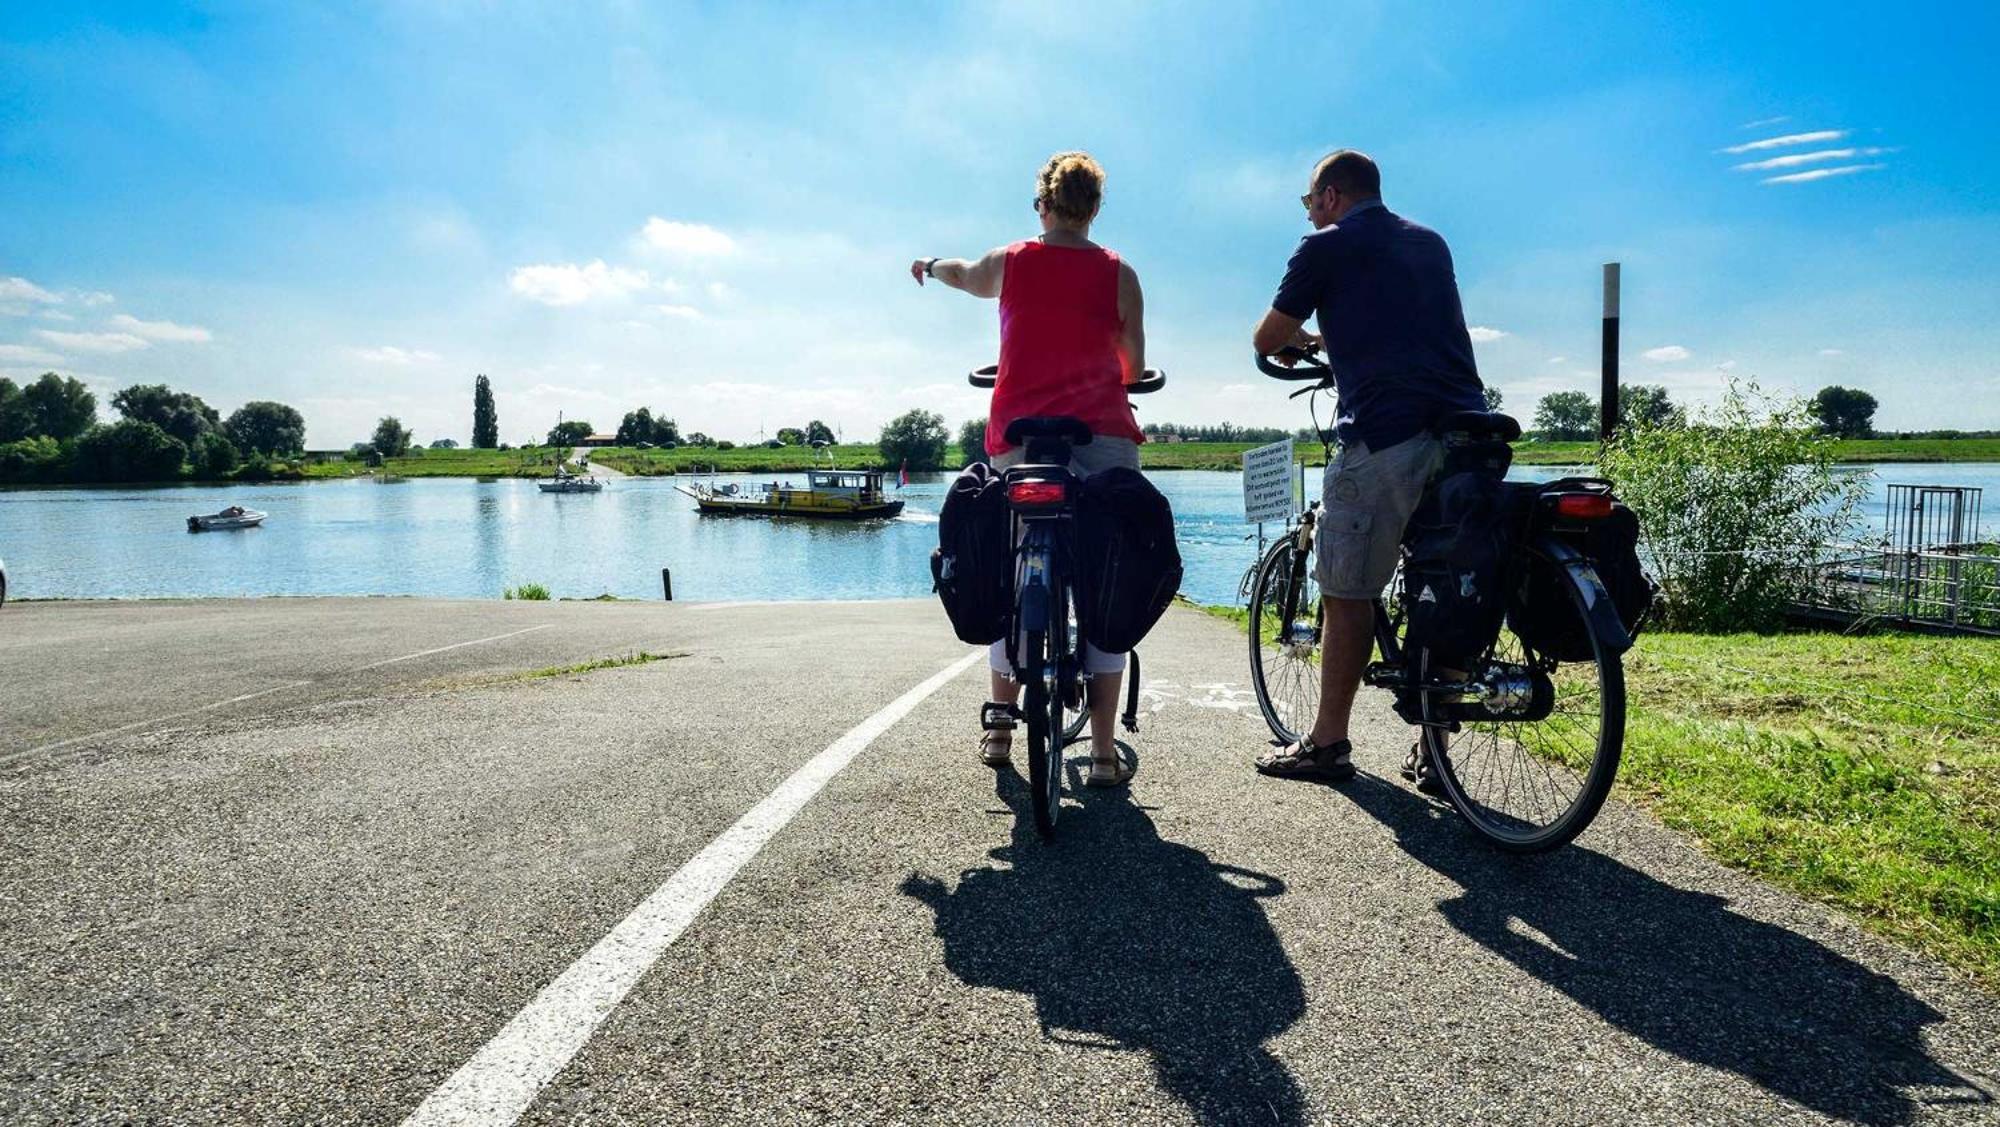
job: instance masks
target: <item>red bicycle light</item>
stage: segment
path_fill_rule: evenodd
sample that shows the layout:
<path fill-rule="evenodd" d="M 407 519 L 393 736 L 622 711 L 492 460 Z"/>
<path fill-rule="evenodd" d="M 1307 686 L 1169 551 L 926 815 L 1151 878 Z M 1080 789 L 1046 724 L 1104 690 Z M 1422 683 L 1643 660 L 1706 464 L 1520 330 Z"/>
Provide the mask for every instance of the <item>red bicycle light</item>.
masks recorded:
<path fill-rule="evenodd" d="M 1570 493 L 1557 495 L 1554 505 L 1555 514 L 1560 517 L 1573 520 L 1598 520 L 1608 518 L 1612 513 L 1612 500 L 1608 495 L 1592 493 Z"/>
<path fill-rule="evenodd" d="M 1053 505 L 1062 503 L 1066 497 L 1066 485 L 1059 481 L 1024 481 L 1012 484 L 1009 488 L 1009 500 L 1016 505 Z"/>

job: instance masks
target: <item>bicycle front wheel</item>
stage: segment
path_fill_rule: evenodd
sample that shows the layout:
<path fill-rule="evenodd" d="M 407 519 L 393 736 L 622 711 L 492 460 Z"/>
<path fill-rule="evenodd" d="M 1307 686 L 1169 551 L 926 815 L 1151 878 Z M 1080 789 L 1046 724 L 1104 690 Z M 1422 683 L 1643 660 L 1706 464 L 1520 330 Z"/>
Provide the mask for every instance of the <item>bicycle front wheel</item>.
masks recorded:
<path fill-rule="evenodd" d="M 1262 715 L 1273 734 L 1280 742 L 1291 743 L 1309 730 L 1317 714 L 1321 693 L 1321 596 L 1313 574 L 1309 548 L 1298 545 L 1299 536 L 1287 535 L 1271 546 L 1258 566 L 1249 606 L 1248 639 L 1252 683 Z"/>
<path fill-rule="evenodd" d="M 1475 830 L 1505 852 L 1544 853 L 1572 840 L 1593 820 L 1608 795 L 1623 749 L 1625 698 L 1621 656 L 1606 652 L 1590 631 L 1583 593 L 1572 583 L 1563 584 L 1582 635 L 1591 637 L 1590 659 L 1559 663 L 1532 651 L 1510 630 L 1504 630 L 1481 668 L 1490 684 L 1505 685 L 1509 678 L 1533 692 L 1551 694 L 1528 712 L 1537 719 L 1478 719 L 1482 705 L 1448 704 L 1425 693 L 1425 715 L 1438 716 L 1447 707 L 1459 721 L 1457 732 L 1429 725 L 1422 729 L 1422 742 L 1450 802 Z"/>

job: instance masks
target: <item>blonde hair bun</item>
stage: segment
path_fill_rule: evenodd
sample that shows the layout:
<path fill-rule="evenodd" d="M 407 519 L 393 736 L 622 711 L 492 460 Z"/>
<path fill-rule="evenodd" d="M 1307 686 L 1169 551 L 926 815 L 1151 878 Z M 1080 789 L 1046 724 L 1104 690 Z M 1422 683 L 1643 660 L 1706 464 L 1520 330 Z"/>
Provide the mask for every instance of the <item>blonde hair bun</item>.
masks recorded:
<path fill-rule="evenodd" d="M 1094 218 L 1101 203 L 1105 175 L 1101 166 L 1087 152 L 1070 151 L 1054 154 L 1040 172 L 1037 182 L 1037 198 L 1059 219 L 1073 223 L 1086 223 Z"/>

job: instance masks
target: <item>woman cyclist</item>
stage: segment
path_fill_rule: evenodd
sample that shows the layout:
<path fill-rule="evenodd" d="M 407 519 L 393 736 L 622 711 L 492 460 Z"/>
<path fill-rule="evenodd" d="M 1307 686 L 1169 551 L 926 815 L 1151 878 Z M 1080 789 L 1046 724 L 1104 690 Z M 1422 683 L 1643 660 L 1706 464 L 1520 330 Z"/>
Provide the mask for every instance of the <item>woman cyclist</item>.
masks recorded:
<path fill-rule="evenodd" d="M 990 407 L 984 448 L 999 471 L 1021 462 L 1023 451 L 1005 443 L 1005 428 L 1018 417 L 1067 416 L 1081 420 L 1094 435 L 1090 444 L 1076 447 L 1070 468 L 1079 478 L 1117 466 L 1139 468 L 1138 444 L 1145 441 L 1129 406 L 1125 385 L 1139 381 L 1145 368 L 1142 294 L 1136 271 L 1117 254 L 1090 241 L 1088 233 L 1101 205 L 1104 173 L 1096 161 L 1084 152 L 1063 152 L 1050 158 L 1038 175 L 1033 207 L 1042 225 L 1041 236 L 992 250 L 977 260 L 928 258 L 912 262 L 911 273 L 920 286 L 927 276 L 980 298 L 998 298 L 1001 332 L 999 372 Z M 1093 786 L 1116 786 L 1128 781 L 1132 769 L 1120 759 L 1112 735 L 1126 655 L 1103 652 L 1085 642 L 1083 670 L 1091 679 L 1092 765 L 1086 781 Z M 992 702 L 1013 705 L 1019 692 L 1003 642 L 994 643 L 990 656 Z M 996 768 L 1009 764 L 1011 732 L 984 732 L 981 761 Z"/>

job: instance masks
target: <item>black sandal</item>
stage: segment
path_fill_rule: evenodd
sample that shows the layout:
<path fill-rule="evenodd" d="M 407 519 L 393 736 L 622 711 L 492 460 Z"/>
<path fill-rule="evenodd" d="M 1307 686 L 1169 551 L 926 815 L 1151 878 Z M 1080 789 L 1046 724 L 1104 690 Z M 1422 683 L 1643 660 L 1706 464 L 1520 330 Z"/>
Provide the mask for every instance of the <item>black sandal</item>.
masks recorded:
<path fill-rule="evenodd" d="M 1264 753 L 1257 758 L 1255 765 L 1259 773 L 1274 777 L 1341 782 L 1353 778 L 1356 772 L 1351 760 L 1351 743 L 1344 739 L 1325 746 L 1314 745 L 1308 733 L 1290 745 Z"/>
<path fill-rule="evenodd" d="M 1411 782 L 1420 793 L 1436 797 L 1445 797 L 1445 791 L 1419 740 L 1413 744 L 1400 773 L 1405 780 Z"/>

